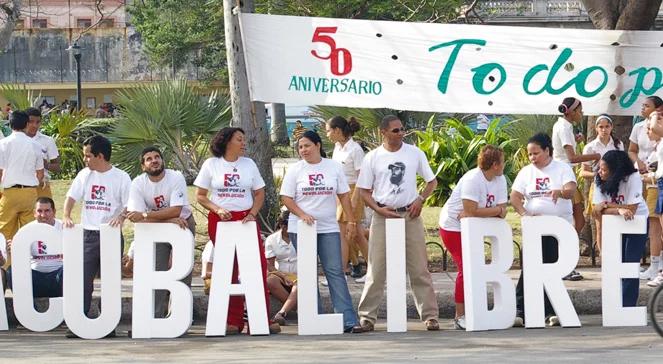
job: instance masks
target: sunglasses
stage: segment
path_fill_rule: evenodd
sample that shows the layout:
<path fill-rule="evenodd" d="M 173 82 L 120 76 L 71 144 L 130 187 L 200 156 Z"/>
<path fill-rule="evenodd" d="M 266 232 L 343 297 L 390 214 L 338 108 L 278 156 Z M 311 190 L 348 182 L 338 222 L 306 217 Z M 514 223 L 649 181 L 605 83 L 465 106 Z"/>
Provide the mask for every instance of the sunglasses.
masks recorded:
<path fill-rule="evenodd" d="M 390 131 L 393 133 L 405 132 L 407 130 L 403 127 L 399 128 L 395 128 Z"/>

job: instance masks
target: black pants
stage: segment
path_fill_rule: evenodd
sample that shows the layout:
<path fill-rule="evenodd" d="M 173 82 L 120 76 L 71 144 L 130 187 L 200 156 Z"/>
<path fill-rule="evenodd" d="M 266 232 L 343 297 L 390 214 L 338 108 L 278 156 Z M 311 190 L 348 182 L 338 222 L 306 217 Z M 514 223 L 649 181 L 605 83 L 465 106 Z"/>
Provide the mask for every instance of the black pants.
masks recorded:
<path fill-rule="evenodd" d="M 541 241 L 542 245 L 542 253 L 543 263 L 554 263 L 558 261 L 558 242 L 553 236 L 543 236 Z M 517 316 L 524 318 L 524 295 L 523 270 L 520 275 L 516 289 L 516 294 Z M 544 292 L 544 306 L 545 318 L 556 314 L 545 291 Z"/>
<path fill-rule="evenodd" d="M 90 309 L 93 291 L 94 291 L 94 278 L 98 275 L 100 267 L 100 231 L 96 230 L 84 230 L 84 282 L 84 313 L 88 315 Z M 123 236 L 121 234 L 120 258 L 123 252 L 124 242 Z"/>

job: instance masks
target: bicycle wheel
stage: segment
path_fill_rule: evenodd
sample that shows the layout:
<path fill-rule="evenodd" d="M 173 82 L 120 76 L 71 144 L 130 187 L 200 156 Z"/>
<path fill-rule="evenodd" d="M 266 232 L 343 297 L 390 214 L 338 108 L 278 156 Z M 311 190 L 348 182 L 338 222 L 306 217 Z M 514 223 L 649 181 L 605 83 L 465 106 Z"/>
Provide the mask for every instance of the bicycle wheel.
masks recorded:
<path fill-rule="evenodd" d="M 663 337 L 663 285 L 659 285 L 654 291 L 651 296 L 648 307 L 651 321 L 654 328 L 659 335 Z"/>

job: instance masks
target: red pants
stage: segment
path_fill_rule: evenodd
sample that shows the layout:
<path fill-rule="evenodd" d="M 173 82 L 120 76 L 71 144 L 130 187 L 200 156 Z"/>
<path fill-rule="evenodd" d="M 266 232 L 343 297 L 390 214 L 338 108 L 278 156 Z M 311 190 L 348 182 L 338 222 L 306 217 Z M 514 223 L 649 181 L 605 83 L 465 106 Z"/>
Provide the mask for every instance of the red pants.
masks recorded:
<path fill-rule="evenodd" d="M 461 233 L 456 231 L 448 231 L 441 228 L 439 230 L 442 241 L 458 268 L 458 272 L 455 284 L 455 303 L 464 303 L 464 288 L 463 271 L 462 254 Z"/>
<path fill-rule="evenodd" d="M 227 324 L 238 327 L 241 331 L 244 327 L 244 321 L 243 317 L 244 309 L 244 296 L 231 296 L 229 302 L 229 310 L 227 318 Z M 267 262 L 264 253 L 264 247 L 259 226 L 256 221 L 259 250 L 263 279 L 264 291 L 268 317 L 270 317 L 270 297 L 266 281 L 267 273 Z M 208 215 L 208 234 L 213 244 L 215 244 L 217 225 L 221 220 L 219 216 L 214 212 L 210 211 Z M 249 213 L 249 209 L 245 211 L 231 211 L 231 219 L 228 221 L 241 221 Z M 232 283 L 235 284 L 239 282 L 238 278 L 239 274 L 237 263 L 237 258 L 235 255 L 232 279 Z"/>

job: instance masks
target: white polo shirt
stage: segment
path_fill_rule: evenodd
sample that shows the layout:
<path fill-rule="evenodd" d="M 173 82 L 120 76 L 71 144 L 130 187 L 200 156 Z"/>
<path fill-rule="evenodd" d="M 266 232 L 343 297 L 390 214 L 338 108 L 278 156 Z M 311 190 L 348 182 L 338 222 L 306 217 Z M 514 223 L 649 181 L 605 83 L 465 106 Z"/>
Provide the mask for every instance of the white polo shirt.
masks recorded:
<path fill-rule="evenodd" d="M 265 258 L 269 259 L 271 258 L 275 258 L 275 266 L 278 271 L 288 273 L 297 273 L 297 253 L 292 243 L 285 242 L 281 235 L 281 230 L 278 230 L 266 238 L 264 243 L 265 249 Z"/>
<path fill-rule="evenodd" d="M 44 169 L 43 160 L 39 144 L 22 132 L 18 131 L 14 131 L 11 135 L 0 141 L 0 167 L 3 171 L 2 180 L 2 187 L 6 188 L 15 185 L 32 186 L 36 187 L 39 183 L 36 175 L 36 171 Z"/>
<path fill-rule="evenodd" d="M 53 138 L 49 136 L 45 135 L 38 131 L 32 139 L 40 145 L 42 154 L 44 160 L 49 161 L 53 160 L 59 157 L 59 152 L 57 148 L 56 144 Z M 44 174 L 44 180 L 49 182 L 50 178 L 49 171 L 45 169 Z"/>
<path fill-rule="evenodd" d="M 360 145 L 351 138 L 350 137 L 344 145 L 338 142 L 335 145 L 332 156 L 332 160 L 339 162 L 342 166 L 343 171 L 346 177 L 348 184 L 352 185 L 356 184 L 363 159 L 365 154 Z"/>
<path fill-rule="evenodd" d="M 560 116 L 553 126 L 552 135 L 553 159 L 570 164 L 571 163 L 563 146 L 570 145 L 575 150 L 577 144 L 575 140 L 572 123 Z"/>

